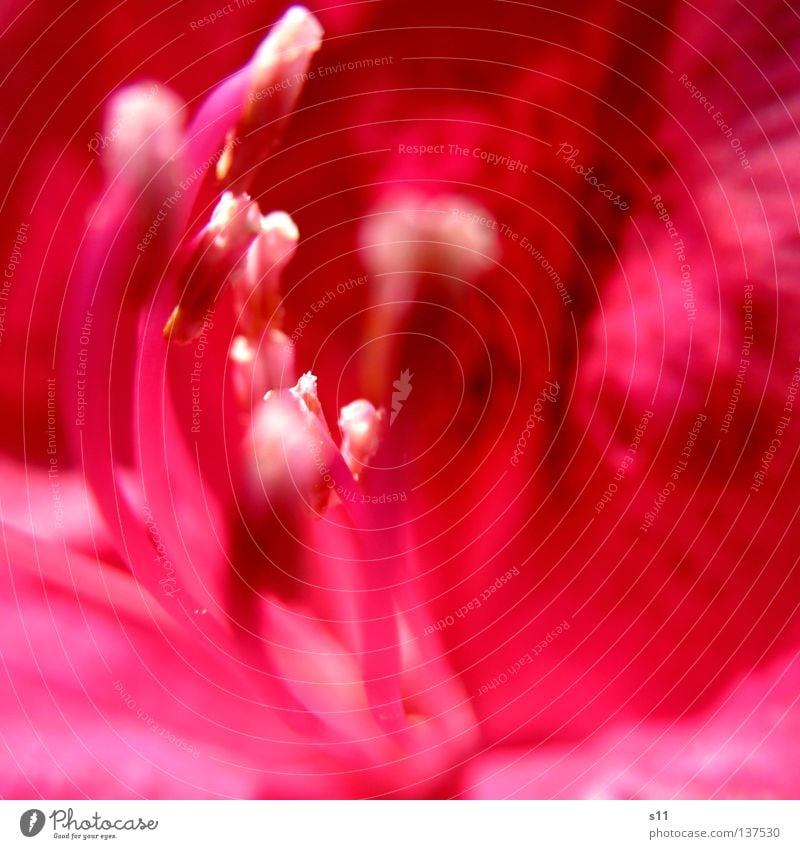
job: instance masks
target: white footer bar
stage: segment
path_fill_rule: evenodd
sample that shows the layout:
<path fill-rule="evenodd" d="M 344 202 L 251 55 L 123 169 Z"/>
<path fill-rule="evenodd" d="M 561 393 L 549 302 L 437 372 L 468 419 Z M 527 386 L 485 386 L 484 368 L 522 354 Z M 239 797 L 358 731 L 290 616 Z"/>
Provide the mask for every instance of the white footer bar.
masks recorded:
<path fill-rule="evenodd" d="M 87 843 L 126 847 L 202 847 L 292 849 L 401 849 L 551 849 L 558 847 L 589 849 L 640 849 L 644 847 L 717 847 L 771 847 L 775 849 L 800 848 L 800 803 L 792 801 L 645 802 L 603 801 L 546 802 L 386 801 L 354 802 L 270 801 L 243 802 L 231 801 L 0 801 L 0 847 Z"/>

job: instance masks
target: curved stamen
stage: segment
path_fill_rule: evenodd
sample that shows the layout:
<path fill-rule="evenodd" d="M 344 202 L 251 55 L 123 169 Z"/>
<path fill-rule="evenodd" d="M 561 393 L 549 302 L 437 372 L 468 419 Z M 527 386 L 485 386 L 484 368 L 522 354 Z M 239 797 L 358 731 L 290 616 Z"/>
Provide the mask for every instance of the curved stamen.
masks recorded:
<path fill-rule="evenodd" d="M 247 451 L 255 451 L 253 469 L 261 494 L 270 503 L 287 499 L 307 505 L 321 515 L 334 493 L 355 495 L 341 500 L 337 507 L 345 516 L 361 555 L 358 572 L 360 583 L 355 592 L 361 647 L 360 659 L 367 698 L 376 720 L 386 732 L 397 732 L 407 727 L 400 686 L 401 662 L 393 586 L 399 565 L 391 547 L 392 541 L 379 520 L 381 515 L 363 504 L 358 496 L 361 488 L 329 433 L 316 392 L 316 378 L 307 372 L 292 389 L 270 392 L 255 417 Z M 352 407 L 357 416 L 346 416 L 351 448 L 365 458 L 364 449 L 374 450 L 380 418 L 377 411 L 365 409 L 366 402 L 358 402 Z M 356 423 L 367 425 L 356 441 Z"/>
<path fill-rule="evenodd" d="M 119 464 L 129 461 L 132 452 L 130 403 L 135 356 L 139 307 L 152 289 L 152 259 L 138 250 L 142 223 L 161 199 L 152 184 L 157 181 L 160 191 L 169 188 L 178 179 L 172 167 L 180 143 L 179 124 L 169 118 L 180 112 L 175 96 L 162 91 L 150 97 L 135 88 L 121 91 L 111 102 L 109 118 L 119 130 L 115 144 L 108 147 L 105 162 L 110 181 L 80 257 L 80 277 L 71 299 L 66 355 L 60 358 L 66 385 L 73 386 L 78 403 L 72 434 L 75 456 L 82 463 L 85 476 L 122 558 L 138 567 L 137 577 L 158 597 L 163 570 L 157 562 L 137 508 L 119 475 Z M 172 232 L 167 228 L 162 237 L 169 244 Z"/>
<path fill-rule="evenodd" d="M 236 146 L 229 144 L 217 165 L 217 177 L 221 184 L 244 192 L 248 188 L 256 167 L 277 141 L 277 129 L 270 125 L 276 120 L 282 120 L 291 113 L 302 89 L 302 84 L 312 57 L 320 48 L 323 31 L 317 19 L 303 6 L 293 6 L 284 15 L 258 49 L 250 65 L 249 89 L 238 121 L 228 134 L 228 141 L 238 140 L 240 144 Z"/>
<path fill-rule="evenodd" d="M 320 48 L 323 31 L 316 18 L 304 7 L 294 6 L 276 23 L 249 63 L 215 89 L 198 111 L 187 131 L 187 158 L 195 169 L 205 169 L 210 162 L 217 163 L 211 174 L 215 191 L 232 189 L 239 193 L 246 191 L 257 167 L 277 142 L 284 122 L 292 111 L 302 88 L 312 56 Z M 195 180 L 187 192 L 193 202 L 201 187 L 201 180 Z"/>

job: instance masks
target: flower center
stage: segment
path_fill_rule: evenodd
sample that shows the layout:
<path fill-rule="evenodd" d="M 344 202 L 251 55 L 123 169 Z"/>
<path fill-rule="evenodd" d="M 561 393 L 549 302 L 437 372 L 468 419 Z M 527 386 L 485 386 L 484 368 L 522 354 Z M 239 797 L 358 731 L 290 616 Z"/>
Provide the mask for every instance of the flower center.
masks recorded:
<path fill-rule="evenodd" d="M 113 159 L 108 162 L 110 187 L 95 246 L 85 260 L 86 279 L 94 283 L 77 297 L 76 314 L 83 321 L 87 313 L 118 317 L 100 324 L 92 339 L 94 363 L 108 363 L 109 372 L 89 368 L 78 390 L 86 394 L 86 428 L 75 434 L 88 479 L 119 548 L 140 581 L 195 626 L 197 610 L 209 635 L 238 628 L 248 646 L 248 662 L 259 655 L 258 636 L 264 590 L 278 571 L 298 576 L 316 526 L 332 537 L 348 536 L 358 577 L 354 589 L 365 691 L 379 723 L 389 732 L 406 726 L 399 681 L 401 669 L 395 591 L 410 563 L 406 453 L 426 397 L 434 398 L 455 381 L 431 381 L 419 360 L 420 314 L 456 314 L 477 276 L 497 258 L 496 237 L 480 223 L 489 213 L 460 195 L 400 194 L 372 212 L 362 232 L 360 251 L 370 275 L 368 318 L 362 331 L 363 350 L 356 354 L 359 395 L 338 410 L 339 439 L 331 436 L 312 372 L 298 374 L 295 344 L 286 334 L 282 276 L 298 248 L 300 234 L 288 212 L 264 212 L 248 192 L 254 173 L 293 107 L 311 58 L 320 45 L 321 29 L 308 11 L 295 7 L 279 22 L 246 68 L 221 84 L 182 132 L 181 106 L 170 93 L 132 90 L 118 100 L 118 114 L 131 116 Z M 182 416 L 176 379 L 190 399 L 191 417 Z M 194 212 L 211 207 L 198 230 L 189 223 Z M 213 528 L 188 535 L 186 526 Z M 168 597 L 163 590 L 166 569 L 170 577 Z"/>

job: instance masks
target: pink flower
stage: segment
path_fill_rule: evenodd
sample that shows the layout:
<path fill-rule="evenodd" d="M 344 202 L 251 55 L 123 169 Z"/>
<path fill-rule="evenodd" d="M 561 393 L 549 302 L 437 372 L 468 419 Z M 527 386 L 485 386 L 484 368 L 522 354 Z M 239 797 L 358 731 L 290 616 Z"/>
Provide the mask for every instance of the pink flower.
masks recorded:
<path fill-rule="evenodd" d="M 794 331 L 798 72 L 792 58 L 800 27 L 792 10 L 764 2 L 746 16 L 733 4 L 671 8 L 652 15 L 613 3 L 553 9 L 504 3 L 447 10 L 432 4 L 370 4 L 318 12 L 274 7 L 268 34 L 263 3 L 182 11 L 72 15 L 55 27 L 48 4 L 9 15 L 12 70 L 3 97 L 9 123 L 4 285 L 0 288 L 4 454 L 0 506 L 3 528 L 3 794 L 20 797 L 428 797 L 795 797 L 798 787 L 797 451 L 800 356 Z"/>

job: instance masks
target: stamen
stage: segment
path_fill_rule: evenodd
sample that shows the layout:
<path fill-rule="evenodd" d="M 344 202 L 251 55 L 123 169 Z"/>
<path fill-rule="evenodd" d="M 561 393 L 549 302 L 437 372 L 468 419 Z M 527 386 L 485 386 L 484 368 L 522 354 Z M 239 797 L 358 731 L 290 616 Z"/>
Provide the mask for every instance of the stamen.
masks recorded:
<path fill-rule="evenodd" d="M 260 400 L 267 391 L 292 385 L 295 381 L 294 351 L 289 339 L 281 330 L 284 312 L 281 303 L 280 278 L 283 270 L 294 255 L 299 235 L 297 228 L 289 215 L 284 212 L 274 212 L 260 219 L 260 230 L 248 249 L 245 261 L 233 276 L 233 291 L 239 331 L 231 347 L 230 358 L 233 368 L 233 383 L 240 405 L 247 409 L 255 396 Z"/>
<path fill-rule="evenodd" d="M 71 429 L 75 454 L 120 556 L 130 562 L 138 579 L 161 598 L 163 570 L 155 560 L 151 536 L 142 522 L 141 500 L 128 491 L 119 467 L 131 456 L 134 435 L 131 425 L 134 418 L 132 394 L 136 360 L 139 310 L 162 271 L 161 256 L 169 254 L 178 237 L 179 226 L 170 214 L 158 235 L 160 240 L 142 249 L 143 232 L 179 180 L 180 162 L 175 155 L 182 143 L 181 125 L 182 101 L 168 90 L 144 85 L 127 87 L 111 98 L 100 144 L 107 184 L 99 209 L 81 251 L 75 285 L 69 289 L 66 310 L 65 355 L 59 359 L 65 386 L 72 386 L 75 397 L 83 398 L 82 412 Z M 86 365 L 76 371 L 78 361 Z M 185 598 L 191 594 L 186 585 Z"/>
<path fill-rule="evenodd" d="M 490 265 L 499 252 L 495 231 L 490 226 L 493 220 L 489 211 L 465 196 L 450 194 L 427 197 L 412 192 L 395 196 L 377 209 L 374 215 L 367 219 L 360 234 L 361 248 L 368 264 L 376 275 L 434 273 L 461 280 L 470 280 Z"/>
<path fill-rule="evenodd" d="M 320 515 L 328 504 L 332 481 L 329 470 L 335 450 L 316 393 L 316 378 L 309 372 L 301 377 L 296 386 L 288 390 L 268 392 L 254 415 L 246 449 L 252 494 L 256 502 L 265 498 L 271 504 L 280 504 L 299 499 Z"/>
<path fill-rule="evenodd" d="M 202 326 L 202 317 L 213 304 L 222 286 L 234 273 L 244 257 L 246 250 L 262 228 L 258 205 L 246 195 L 236 195 L 227 191 L 221 198 L 208 223 L 192 241 L 181 278 L 183 283 L 181 302 L 174 309 L 164 328 L 164 335 L 180 343 L 190 342 L 198 335 Z"/>
<path fill-rule="evenodd" d="M 312 372 L 305 372 L 300 378 L 295 386 L 289 391 L 303 402 L 309 412 L 316 416 L 320 421 L 326 433 L 329 433 L 322 411 L 317 392 L 317 378 Z"/>
<path fill-rule="evenodd" d="M 393 585 L 397 582 L 395 560 L 387 543 L 386 531 L 374 509 L 363 506 L 355 496 L 359 486 L 331 438 L 323 416 L 316 388 L 317 378 L 307 371 L 290 390 L 268 393 L 255 416 L 247 449 L 254 461 L 251 466 L 253 497 L 267 498 L 273 509 L 303 501 L 321 516 L 328 504 L 331 492 L 352 493 L 354 498 L 340 501 L 338 508 L 352 532 L 360 555 L 356 599 L 362 672 L 369 705 L 378 724 L 389 734 L 407 729 L 400 685 L 400 657 Z M 354 455 L 365 459 L 374 447 L 380 416 L 367 402 L 359 401 L 345 408 L 343 417 Z"/>
<path fill-rule="evenodd" d="M 296 225 L 287 213 L 277 210 L 261 218 L 259 232 L 249 247 L 243 271 L 234 282 L 235 306 L 241 331 L 252 338 L 261 333 L 265 327 L 275 326 L 280 327 L 283 316 L 279 284 L 282 271 L 294 256 L 299 235 Z"/>
<path fill-rule="evenodd" d="M 338 424 L 342 435 L 342 454 L 354 478 L 358 480 L 363 468 L 369 464 L 379 448 L 381 433 L 385 424 L 385 414 L 382 408 L 378 410 L 367 400 L 359 399 L 341 408 Z"/>
<path fill-rule="evenodd" d="M 374 308 L 370 313 L 366 336 L 370 339 L 390 338 L 408 327 L 415 302 L 451 302 L 463 299 L 470 283 L 492 264 L 499 253 L 496 232 L 486 224 L 493 221 L 490 213 L 469 198 L 456 194 L 430 196 L 404 191 L 383 204 L 363 224 L 359 238 L 361 252 L 373 278 L 369 293 Z M 363 385 L 369 394 L 381 393 L 381 382 L 408 364 L 392 360 L 398 354 L 381 345 L 375 358 L 363 372 Z"/>
<path fill-rule="evenodd" d="M 313 55 L 320 48 L 323 30 L 316 18 L 303 6 L 293 6 L 284 15 L 258 49 L 251 64 L 251 74 L 246 101 L 236 125 L 227 133 L 225 153 L 217 163 L 217 179 L 226 186 L 234 186 L 240 191 L 247 188 L 253 171 L 274 144 L 277 137 L 276 129 L 268 126 L 277 119 L 282 120 L 291 112 L 302 89 L 302 83 Z M 270 137 L 267 144 L 259 131 L 270 128 Z"/>
<path fill-rule="evenodd" d="M 93 140 L 101 148 L 103 161 L 110 177 L 119 175 L 124 181 L 158 197 L 161 202 L 165 182 L 173 183 L 177 167 L 175 157 L 183 142 L 183 122 L 184 104 L 176 94 L 156 83 L 140 83 L 122 89 L 113 95 L 106 110 L 102 137 Z"/>

